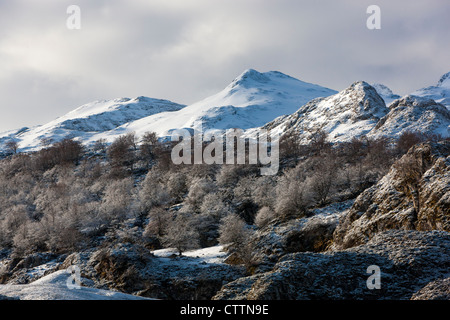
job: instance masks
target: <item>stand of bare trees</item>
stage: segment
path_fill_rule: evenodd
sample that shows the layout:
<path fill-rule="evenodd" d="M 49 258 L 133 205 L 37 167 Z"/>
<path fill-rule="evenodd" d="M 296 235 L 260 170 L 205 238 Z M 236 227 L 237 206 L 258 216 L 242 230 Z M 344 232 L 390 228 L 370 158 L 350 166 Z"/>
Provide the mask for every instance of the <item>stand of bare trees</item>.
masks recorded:
<path fill-rule="evenodd" d="M 394 160 L 398 159 L 413 145 L 428 138 L 421 135 L 406 132 L 398 141 L 359 139 L 346 143 L 331 145 L 323 132 L 317 132 L 309 145 L 300 145 L 297 134 L 291 133 L 280 145 L 291 153 L 281 153 L 283 165 L 276 176 L 261 176 L 258 165 L 174 165 L 170 159 L 172 144 L 160 142 L 152 132 L 140 139 L 133 134 L 123 135 L 110 144 L 100 141 L 90 149 L 72 138 L 48 145 L 38 152 L 21 153 L 17 145 L 9 144 L 10 154 L 0 161 L 0 247 L 10 249 L 18 255 L 41 251 L 68 253 L 100 243 L 111 230 L 120 229 L 126 221 L 133 220 L 141 236 L 131 238 L 148 244 L 152 249 L 167 246 L 175 247 L 180 254 L 192 248 L 222 243 L 238 255 L 240 260 L 251 266 L 252 262 L 250 239 L 254 229 L 263 228 L 275 220 L 284 220 L 306 216 L 315 208 L 334 202 L 356 197 L 361 191 L 375 183 L 388 171 Z M 403 178 L 404 192 L 412 197 L 416 211 L 420 210 L 418 182 L 423 173 L 425 163 L 405 155 L 397 164 L 397 171 Z"/>

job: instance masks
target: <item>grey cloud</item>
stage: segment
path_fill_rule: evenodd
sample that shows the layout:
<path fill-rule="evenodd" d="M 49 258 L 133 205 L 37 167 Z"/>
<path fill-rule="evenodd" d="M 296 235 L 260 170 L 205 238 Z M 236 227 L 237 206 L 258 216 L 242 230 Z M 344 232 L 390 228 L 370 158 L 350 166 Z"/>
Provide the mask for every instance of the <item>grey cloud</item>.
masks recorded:
<path fill-rule="evenodd" d="M 267 1 L 242 0 L 238 1 L 200 0 L 185 1 L 141 0 L 77 1 L 82 11 L 82 30 L 65 29 L 66 9 L 73 2 L 44 0 L 37 3 L 20 0 L 0 3 L 0 58 L 0 92 L 2 117 L 0 131 L 26 125 L 43 123 L 67 112 L 79 105 L 94 100 L 143 95 L 168 99 L 181 103 L 192 103 L 220 90 L 247 67 L 262 71 L 277 70 L 306 81 L 316 83 L 339 90 L 358 80 L 384 83 L 396 92 L 406 94 L 426 85 L 434 84 L 442 74 L 450 70 L 448 59 L 450 21 L 446 15 L 450 10 L 450 3 L 435 0 L 399 1 L 376 0 L 382 11 L 382 30 L 368 30 L 365 25 L 368 16 L 365 11 L 372 1 L 299 1 L 295 0 Z"/>

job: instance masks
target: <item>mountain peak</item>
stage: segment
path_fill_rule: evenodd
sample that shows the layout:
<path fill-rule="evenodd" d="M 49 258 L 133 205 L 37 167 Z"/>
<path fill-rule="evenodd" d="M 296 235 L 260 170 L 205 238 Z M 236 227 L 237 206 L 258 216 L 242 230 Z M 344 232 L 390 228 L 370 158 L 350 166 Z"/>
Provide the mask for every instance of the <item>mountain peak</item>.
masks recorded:
<path fill-rule="evenodd" d="M 311 133 L 320 129 L 327 133 L 330 141 L 337 142 L 351 141 L 352 137 L 358 137 L 363 136 L 372 130 L 380 119 L 386 115 L 388 111 L 383 100 L 371 85 L 364 81 L 356 81 L 347 88 L 336 94 L 322 98 L 314 99 L 299 108 L 296 113 L 286 117 L 279 117 L 264 127 L 267 129 L 284 132 L 288 131 L 297 132 L 300 136 L 301 143 L 307 143 L 311 137 Z"/>
<path fill-rule="evenodd" d="M 360 102 L 364 100 L 369 99 L 376 102 L 375 105 L 385 105 L 384 101 L 375 88 L 368 83 L 364 81 L 357 81 L 352 84 L 346 89 L 341 92 L 340 96 L 344 97 L 347 96 L 355 100 L 360 99 Z"/>
<path fill-rule="evenodd" d="M 235 79 L 233 80 L 232 85 L 233 87 L 237 85 L 243 85 L 255 82 L 261 83 L 265 83 L 269 81 L 270 79 L 268 76 L 253 69 L 247 69 L 240 75 Z"/>
<path fill-rule="evenodd" d="M 362 86 L 363 88 L 367 88 L 372 87 L 370 84 L 365 81 L 359 80 L 361 81 L 357 81 L 352 84 L 351 87 Z"/>
<path fill-rule="evenodd" d="M 355 82 L 348 88 L 349 90 L 364 91 L 376 92 L 376 90 L 373 86 L 368 83 L 364 81 L 359 81 Z"/>
<path fill-rule="evenodd" d="M 263 73 L 251 68 L 246 70 L 236 78 L 233 81 L 230 85 L 232 87 L 240 86 L 245 87 L 252 87 L 259 84 L 266 84 L 272 81 L 286 81 L 303 82 L 297 79 L 278 71 L 269 71 Z"/>
<path fill-rule="evenodd" d="M 423 88 L 415 91 L 411 93 L 411 95 L 429 98 L 435 100 L 435 101 L 444 105 L 450 109 L 450 72 L 448 72 L 442 76 L 436 85 Z"/>
<path fill-rule="evenodd" d="M 396 94 L 394 94 L 392 90 L 390 88 L 383 84 L 377 83 L 372 84 L 372 86 L 377 90 L 378 94 L 382 96 L 396 97 L 397 99 L 401 97 L 400 96 Z"/>
<path fill-rule="evenodd" d="M 450 87 L 450 72 L 449 72 L 445 74 L 440 78 L 440 79 L 437 85 L 439 87 Z"/>

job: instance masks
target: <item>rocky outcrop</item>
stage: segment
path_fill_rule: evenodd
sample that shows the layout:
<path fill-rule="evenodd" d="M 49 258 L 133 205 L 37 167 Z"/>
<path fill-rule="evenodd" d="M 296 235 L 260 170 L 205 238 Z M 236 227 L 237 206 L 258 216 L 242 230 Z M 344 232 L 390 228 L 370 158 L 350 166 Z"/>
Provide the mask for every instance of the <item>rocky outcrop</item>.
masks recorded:
<path fill-rule="evenodd" d="M 68 257 L 60 268 L 67 268 L 72 265 L 77 265 L 81 271 L 81 276 L 92 280 L 97 288 L 114 289 L 122 292 L 150 298 L 173 300 L 208 300 L 226 283 L 237 279 L 245 274 L 244 268 L 240 266 L 233 266 L 221 263 L 208 263 L 202 262 L 195 258 L 175 255 L 163 258 L 155 256 L 145 248 L 135 244 L 119 243 L 90 253 L 82 254 L 78 253 Z"/>
<path fill-rule="evenodd" d="M 354 83 L 346 89 L 334 95 L 324 98 L 320 98 L 314 99 L 299 108 L 299 110 L 290 115 L 279 117 L 265 125 L 263 128 L 277 132 L 292 133 L 298 133 L 302 144 L 309 144 L 312 134 L 318 130 L 322 130 L 328 134 L 328 140 L 332 142 L 348 142 L 355 137 L 359 138 L 365 135 L 375 127 L 381 118 L 385 116 L 389 111 L 384 101 L 374 88 L 364 81 L 360 81 Z"/>
<path fill-rule="evenodd" d="M 431 99 L 409 95 L 396 100 L 389 105 L 390 112 L 380 120 L 372 131 L 367 136 L 371 138 L 378 138 L 382 137 L 397 138 L 402 134 L 406 132 L 417 132 L 425 134 L 439 134 L 445 137 L 450 136 L 450 111 L 442 104 L 438 103 Z"/>
<path fill-rule="evenodd" d="M 412 296 L 411 300 L 450 300 L 450 277 L 445 279 L 441 279 L 433 281 L 428 284 L 417 292 Z"/>
<path fill-rule="evenodd" d="M 281 257 L 289 253 L 302 252 L 321 252 L 327 250 L 332 242 L 334 232 L 339 222 L 339 218 L 348 211 L 354 200 L 349 200 L 339 203 L 335 203 L 326 207 L 316 209 L 311 212 L 311 216 L 283 221 L 275 220 L 267 226 L 256 231 L 252 237 L 251 244 L 254 249 L 254 259 L 258 264 L 254 272 L 258 272 L 271 270 Z"/>
<path fill-rule="evenodd" d="M 417 145 L 410 149 L 408 153 L 393 166 L 388 174 L 375 185 L 367 189 L 358 196 L 354 204 L 348 213 L 344 215 L 334 233 L 332 249 L 336 250 L 348 248 L 365 243 L 378 233 L 389 229 L 420 230 L 441 230 L 450 231 L 450 186 L 448 182 L 450 178 L 450 141 L 444 141 L 437 143 L 425 143 Z M 404 172 L 405 168 L 400 167 L 401 162 L 412 166 L 412 173 Z"/>
<path fill-rule="evenodd" d="M 27 284 L 38 278 L 47 274 L 50 272 L 54 271 L 61 262 L 61 257 L 52 253 L 34 253 L 24 257 L 17 256 L 8 258 L 2 261 L 3 266 L 0 270 L 0 284 Z"/>
<path fill-rule="evenodd" d="M 239 279 L 226 285 L 215 295 L 213 299 L 256 299 L 260 300 L 269 299 L 293 299 L 297 300 L 314 299 L 407 299 L 424 297 L 422 292 L 427 292 L 429 287 L 438 285 L 442 279 L 448 277 L 450 265 L 450 233 L 443 231 L 422 232 L 418 231 L 392 230 L 378 234 L 366 244 L 338 252 L 314 253 L 309 252 L 289 254 L 281 258 L 272 271 L 267 272 Z M 376 266 L 380 269 L 379 289 L 368 286 L 368 281 L 372 283 L 370 277 L 374 275 L 368 272 L 369 266 Z"/>

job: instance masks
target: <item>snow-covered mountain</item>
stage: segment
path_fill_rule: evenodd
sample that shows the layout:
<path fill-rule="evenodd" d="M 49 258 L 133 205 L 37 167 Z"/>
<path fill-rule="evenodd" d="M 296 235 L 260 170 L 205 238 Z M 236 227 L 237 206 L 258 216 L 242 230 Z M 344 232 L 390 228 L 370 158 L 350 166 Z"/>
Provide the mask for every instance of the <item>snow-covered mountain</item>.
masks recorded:
<path fill-rule="evenodd" d="M 349 141 L 354 137 L 359 137 L 368 133 L 377 125 L 378 121 L 386 115 L 389 111 L 384 101 L 373 87 L 363 81 L 359 81 L 354 83 L 346 89 L 336 94 L 326 98 L 321 98 L 315 99 L 300 107 L 300 109 L 291 115 L 280 117 L 267 124 L 264 128 L 272 130 L 281 133 L 293 130 L 299 133 L 303 143 L 307 143 L 312 133 L 320 129 L 328 133 L 330 140 L 334 142 L 342 142 Z"/>
<path fill-rule="evenodd" d="M 372 131 L 367 135 L 371 137 L 379 137 L 383 136 L 393 138 L 398 137 L 403 133 L 409 131 L 414 131 L 433 134 L 439 134 L 445 137 L 450 136 L 450 111 L 444 105 L 437 103 L 431 99 L 409 95 L 395 101 L 389 106 L 390 110 L 388 114 L 380 120 Z"/>
<path fill-rule="evenodd" d="M 37 126 L 32 128 L 24 128 L 20 130 L 6 132 L 0 135 L 0 142 L 15 139 L 19 144 L 20 150 L 25 151 L 33 150 L 42 147 L 42 141 L 47 140 L 55 142 L 67 138 L 77 138 L 84 142 L 90 141 L 92 137 L 114 129 L 126 123 L 152 115 L 163 112 L 173 112 L 182 109 L 185 105 L 178 104 L 170 101 L 150 98 L 141 96 L 133 99 L 125 98 L 97 101 L 86 104 L 44 125 Z"/>
<path fill-rule="evenodd" d="M 57 141 L 69 137 L 77 138 L 86 143 L 91 143 L 101 139 L 111 142 L 119 136 L 128 132 L 135 132 L 138 137 L 149 131 L 155 132 L 160 136 L 168 136 L 173 130 L 183 128 L 192 128 L 197 121 L 202 121 L 203 128 L 223 129 L 234 128 L 248 129 L 261 126 L 279 116 L 293 113 L 302 105 L 315 98 L 328 96 L 336 93 L 336 91 L 317 85 L 301 81 L 277 71 L 273 71 L 262 73 L 252 69 L 248 69 L 235 79 L 222 91 L 201 101 L 188 106 L 177 104 L 169 101 L 140 97 L 133 99 L 124 98 L 105 101 L 98 101 L 84 105 L 61 117 L 44 125 L 35 127 L 30 129 L 26 128 L 19 132 L 11 131 L 0 135 L 0 142 L 14 139 L 19 142 L 19 148 L 23 151 L 34 150 L 42 147 L 42 139 Z"/>
<path fill-rule="evenodd" d="M 336 93 L 336 91 L 313 84 L 304 82 L 276 71 L 261 73 L 252 69 L 248 69 L 235 79 L 225 88 L 218 93 L 173 113 L 162 113 L 154 115 L 126 124 L 106 133 L 108 140 L 112 139 L 122 132 L 127 131 L 134 131 L 138 136 L 148 131 L 156 132 L 160 136 L 168 136 L 174 129 L 193 128 L 196 121 L 201 121 L 204 129 L 218 129 L 222 130 L 232 128 L 248 129 L 262 126 L 276 117 L 293 113 L 302 105 L 317 97 L 326 97 Z"/>
<path fill-rule="evenodd" d="M 429 99 L 443 104 L 450 108 L 450 72 L 441 77 L 437 85 L 418 90 L 410 96 L 401 98 L 384 85 L 378 84 L 370 85 L 363 81 L 355 82 L 348 88 L 339 92 L 314 84 L 304 82 L 277 71 L 264 72 L 248 69 L 240 75 L 221 91 L 203 100 L 187 106 L 169 101 L 144 97 L 97 101 L 86 104 L 44 125 L 5 132 L 0 134 L 0 151 L 7 141 L 14 140 L 19 143 L 19 151 L 30 151 L 42 148 L 44 140 L 55 142 L 70 137 L 78 139 L 84 143 L 89 144 L 101 139 L 111 142 L 121 135 L 133 131 L 139 137 L 148 132 L 154 132 L 161 137 L 168 137 L 174 129 L 193 128 L 200 120 L 204 129 L 221 129 L 238 128 L 247 130 L 247 136 L 252 136 L 252 132 L 262 127 L 282 133 L 291 130 L 299 131 L 304 143 L 307 143 L 312 132 L 318 129 L 326 131 L 333 142 L 350 141 L 353 137 L 368 136 L 397 136 L 406 130 L 415 130 L 449 136 L 449 120 L 445 108 Z"/>
<path fill-rule="evenodd" d="M 435 100 L 435 101 L 444 105 L 448 108 L 450 108 L 450 71 L 442 76 L 436 85 L 427 87 L 415 91 L 410 95 L 418 96 Z"/>

